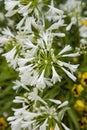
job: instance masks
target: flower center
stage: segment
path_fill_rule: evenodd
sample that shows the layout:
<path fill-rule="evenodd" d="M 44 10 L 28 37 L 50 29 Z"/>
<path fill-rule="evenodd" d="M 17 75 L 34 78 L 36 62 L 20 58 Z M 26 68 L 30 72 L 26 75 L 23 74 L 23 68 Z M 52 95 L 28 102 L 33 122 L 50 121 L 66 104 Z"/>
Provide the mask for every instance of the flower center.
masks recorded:
<path fill-rule="evenodd" d="M 87 78 L 85 78 L 84 81 L 87 85 Z"/>

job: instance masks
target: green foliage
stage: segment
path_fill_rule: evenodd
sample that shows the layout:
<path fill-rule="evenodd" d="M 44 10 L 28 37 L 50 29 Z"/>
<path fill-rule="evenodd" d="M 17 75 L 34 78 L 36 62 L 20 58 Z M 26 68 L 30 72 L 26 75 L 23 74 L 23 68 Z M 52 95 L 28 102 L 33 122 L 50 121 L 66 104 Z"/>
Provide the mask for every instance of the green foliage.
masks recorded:
<path fill-rule="evenodd" d="M 5 113 L 7 113 L 7 115 L 11 114 L 11 109 L 13 102 L 12 104 L 12 100 L 13 100 L 15 96 L 14 92 L 12 88 L 13 84 L 13 82 L 17 77 L 17 72 L 16 72 L 10 67 L 8 67 L 7 63 L 5 59 L 5 57 L 4 59 L 1 55 L 0 58 L 0 116 L 1 116 Z"/>

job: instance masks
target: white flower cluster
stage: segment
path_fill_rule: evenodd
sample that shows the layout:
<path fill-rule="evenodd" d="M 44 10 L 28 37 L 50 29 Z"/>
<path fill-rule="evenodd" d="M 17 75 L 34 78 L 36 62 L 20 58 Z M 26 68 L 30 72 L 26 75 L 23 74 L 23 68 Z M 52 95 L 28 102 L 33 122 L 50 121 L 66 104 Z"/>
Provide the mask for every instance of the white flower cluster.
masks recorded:
<path fill-rule="evenodd" d="M 11 122 L 12 128 L 12 130 L 17 130 L 15 129 L 22 130 L 20 129 L 37 130 L 46 130 L 46 127 L 50 129 L 50 125 L 51 121 L 56 122 L 52 125 L 54 126 L 54 130 L 59 130 L 59 123 L 66 130 L 70 130 L 61 122 L 64 113 L 67 109 L 66 105 L 69 103 L 66 100 L 63 104 L 58 100 L 56 100 L 50 99 L 50 102 L 60 106 L 54 107 L 50 107 L 47 102 L 46 102 L 39 96 L 38 91 L 45 89 L 50 86 L 54 85 L 57 82 L 61 82 L 62 78 L 63 78 L 61 74 L 64 72 L 64 73 L 75 82 L 76 78 L 73 73 L 75 72 L 78 66 L 79 65 L 72 65 L 69 60 L 68 63 L 64 61 L 63 60 L 69 57 L 75 57 L 79 55 L 79 53 L 78 52 L 74 53 L 69 53 L 72 49 L 70 45 L 66 45 L 62 50 L 59 49 L 57 43 L 55 48 L 54 41 L 55 37 L 64 37 L 65 35 L 64 33 L 59 30 L 61 29 L 59 28 L 67 26 L 64 23 L 64 18 L 65 16 L 63 11 L 54 7 L 54 5 L 53 0 L 51 1 L 51 5 L 50 5 L 46 8 L 46 12 L 43 8 L 44 7 L 43 3 L 41 0 L 36 1 L 28 0 L 5 0 L 5 9 L 7 10 L 6 17 L 10 17 L 16 14 L 20 14 L 20 20 L 18 24 L 16 26 L 16 32 L 18 33 L 12 33 L 9 28 L 4 29 L 2 32 L 3 36 L 1 38 L 0 42 L 4 44 L 4 45 L 9 44 L 11 44 L 13 48 L 8 52 L 2 55 L 6 57 L 6 59 L 10 66 L 12 66 L 15 70 L 19 72 L 19 74 L 20 80 L 15 82 L 14 90 L 15 89 L 19 89 L 17 88 L 22 87 L 28 91 L 25 95 L 27 95 L 27 97 L 16 97 L 15 101 L 14 102 L 23 104 L 23 108 L 17 109 L 13 109 L 14 113 L 14 116 L 9 118 Z M 34 88 L 32 92 L 29 90 L 29 86 L 33 86 Z M 38 107 L 37 102 L 39 100 L 41 104 Z M 64 107 L 59 113 L 58 109 L 62 108 L 63 107 Z"/>
<path fill-rule="evenodd" d="M 68 31 L 71 29 L 72 25 L 77 25 L 78 23 L 78 28 L 80 35 L 79 33 L 80 37 L 80 46 L 77 48 L 76 48 L 80 53 L 81 54 L 85 53 L 86 55 L 87 51 L 87 17 L 86 13 L 87 13 L 85 10 L 84 12 L 84 7 L 86 6 L 84 2 L 85 1 L 71 0 L 67 0 L 64 4 L 60 4 L 60 8 L 64 11 L 65 11 L 67 15 L 70 19 L 70 23 L 69 24 L 66 28 L 67 32 Z"/>
<path fill-rule="evenodd" d="M 80 15 L 82 10 L 82 6 L 83 2 L 76 0 L 67 0 L 65 4 L 60 4 L 60 8 L 66 12 L 67 14 L 68 12 L 68 14 L 71 18 L 71 22 L 70 23 L 67 27 L 67 28 L 65 29 L 70 30 L 73 24 L 74 26 L 77 22 L 78 21 L 80 20 Z"/>
<path fill-rule="evenodd" d="M 23 16 L 22 20 L 17 24 L 17 35 L 13 35 L 8 28 L 6 29 L 2 32 L 4 35 L 4 40 L 8 42 L 12 41 L 12 39 L 15 43 L 16 44 L 14 48 L 5 54 L 4 55 L 11 66 L 20 72 L 19 74 L 21 82 L 25 85 L 29 85 L 44 89 L 47 86 L 52 86 L 52 84 L 54 84 L 58 81 L 60 82 L 62 77 L 58 71 L 57 73 L 58 68 L 60 71 L 60 69 L 64 72 L 74 81 L 76 80 L 76 78 L 73 74 L 73 72 L 75 72 L 78 66 L 79 65 L 73 65 L 69 63 L 62 61 L 62 57 L 64 60 L 64 57 L 74 57 L 79 55 L 78 53 L 74 53 L 68 54 L 66 53 L 72 50 L 72 49 L 70 45 L 65 46 L 61 51 L 56 54 L 55 53 L 55 48 L 53 48 L 54 40 L 55 37 L 61 37 L 65 36 L 65 34 L 58 31 L 58 28 L 62 26 L 65 26 L 63 18 L 63 11 L 62 11 L 58 9 L 53 6 L 53 1 L 49 7 L 49 9 L 46 13 L 41 16 L 40 15 L 37 9 L 38 8 L 34 8 L 32 16 L 29 16 L 30 13 L 28 5 L 30 6 L 31 2 L 27 5 L 20 5 L 22 6 L 21 9 L 19 8 L 20 9 Z M 15 3 L 13 7 L 11 5 L 11 9 L 7 8 L 13 1 L 10 0 L 5 2 L 6 6 L 6 9 L 10 10 L 7 12 L 14 12 L 14 10 L 11 10 L 20 2 L 18 1 L 14 1 Z M 45 20 L 48 20 L 46 19 L 51 20 L 54 22 L 50 22 L 50 26 L 46 28 L 46 25 Z M 49 68 L 49 75 L 46 73 L 48 70 Z M 54 20 L 54 15 L 57 18 L 55 19 Z M 25 18 L 25 13 L 27 13 L 26 16 Z M 19 53 L 18 51 L 19 49 Z"/>
<path fill-rule="evenodd" d="M 54 106 L 49 107 L 48 104 L 50 104 L 46 102 L 38 96 L 38 91 L 35 87 L 33 91 L 34 92 L 26 93 L 25 97 L 21 97 L 17 96 L 14 101 L 16 103 L 23 103 L 24 105 L 22 108 L 17 109 L 13 109 L 14 113 L 14 116 L 13 117 L 9 117 L 8 120 L 8 122 L 9 120 L 12 127 L 12 130 L 17 130 L 15 129 L 22 130 L 20 129 L 36 130 L 46 130 L 47 128 L 51 129 L 51 127 L 54 127 L 54 130 L 59 130 L 60 128 L 58 124 L 58 122 L 61 126 L 62 127 L 66 130 L 71 130 L 67 127 L 66 127 L 62 121 L 62 119 L 64 115 L 65 111 L 69 109 L 70 108 L 66 107 L 68 105 L 68 101 L 66 101 L 62 103 L 60 102 L 62 101 L 58 100 L 49 99 L 49 103 L 50 102 L 54 105 L 56 105 L 56 109 Z M 41 102 L 41 105 L 37 107 L 37 103 L 38 101 Z M 34 103 L 32 107 L 32 105 L 33 101 Z M 31 109 L 33 110 L 31 113 Z M 53 123 L 53 125 L 51 124 L 49 123 Z M 28 104 L 26 105 L 24 104 Z"/>

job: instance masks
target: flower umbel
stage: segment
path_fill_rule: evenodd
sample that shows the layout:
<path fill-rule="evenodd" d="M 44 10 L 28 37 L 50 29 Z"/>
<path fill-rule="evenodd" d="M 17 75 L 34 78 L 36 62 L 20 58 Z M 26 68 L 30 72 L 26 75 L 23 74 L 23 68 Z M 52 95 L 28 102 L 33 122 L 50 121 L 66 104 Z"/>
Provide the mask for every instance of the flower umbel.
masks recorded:
<path fill-rule="evenodd" d="M 62 123 L 62 119 L 64 115 L 65 111 L 69 109 L 67 106 L 68 104 L 68 102 L 66 101 L 62 103 L 60 102 L 62 101 L 54 100 L 50 99 L 50 102 L 54 103 L 56 105 L 57 109 L 53 106 L 51 107 L 50 108 L 46 102 L 45 104 L 38 107 L 36 105 L 36 109 L 35 106 L 33 110 L 32 108 L 33 111 L 31 113 L 31 105 L 30 107 L 26 106 L 22 108 L 18 109 L 13 109 L 14 113 L 14 116 L 13 117 L 9 117 L 8 120 L 10 121 L 12 128 L 13 129 L 17 129 L 21 130 L 22 128 L 25 129 L 33 129 L 37 130 L 38 129 L 36 128 L 41 129 L 45 128 L 43 129 L 47 130 L 45 129 L 50 128 L 51 130 L 52 127 L 50 123 L 50 122 L 52 123 L 54 128 L 56 128 L 53 130 L 56 130 L 58 128 L 59 130 L 60 126 L 60 125 L 66 130 L 66 128 L 69 129 Z M 19 101 L 21 104 L 20 99 L 23 99 L 21 98 L 20 98 Z M 58 109 L 60 109 L 59 113 L 58 110 Z M 59 125 L 57 123 L 58 121 Z"/>

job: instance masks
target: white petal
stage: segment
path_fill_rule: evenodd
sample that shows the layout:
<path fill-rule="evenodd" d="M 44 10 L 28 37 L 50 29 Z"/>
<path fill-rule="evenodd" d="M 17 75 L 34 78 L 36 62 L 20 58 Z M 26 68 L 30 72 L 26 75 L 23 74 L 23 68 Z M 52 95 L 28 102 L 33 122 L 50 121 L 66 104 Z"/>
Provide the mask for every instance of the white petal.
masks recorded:
<path fill-rule="evenodd" d="M 17 25 L 17 27 L 15 28 L 20 29 L 24 22 L 25 18 L 24 16 Z"/>
<path fill-rule="evenodd" d="M 22 123 L 21 127 L 25 129 L 29 128 L 29 126 L 30 126 L 34 123 L 35 123 L 34 119 L 33 121 L 28 121 L 22 122 Z"/>
<path fill-rule="evenodd" d="M 62 67 L 61 68 L 68 76 L 70 78 L 74 81 L 76 81 L 76 77 L 71 73 Z"/>
<path fill-rule="evenodd" d="M 60 103 L 61 105 L 61 101 L 59 100 L 49 99 L 50 101 L 59 105 Z"/>
<path fill-rule="evenodd" d="M 12 129 L 13 130 L 21 130 L 21 122 L 19 121 L 20 122 L 16 122 L 16 123 L 11 125 Z"/>
<path fill-rule="evenodd" d="M 10 39 L 3 36 L 0 36 L 0 43 L 7 43 L 9 40 Z"/>
<path fill-rule="evenodd" d="M 53 130 L 60 130 L 60 129 L 56 123 L 55 129 Z"/>
<path fill-rule="evenodd" d="M 40 125 L 40 130 L 46 130 L 47 124 L 48 119 L 47 118 L 41 126 Z"/>
<path fill-rule="evenodd" d="M 53 30 L 57 29 L 61 26 L 65 26 L 64 22 L 65 21 L 61 19 L 60 18 L 58 22 L 56 22 L 49 27 L 48 30 Z"/>
<path fill-rule="evenodd" d="M 63 66 L 69 69 L 72 73 L 76 71 L 76 70 L 79 65 L 77 64 L 78 65 L 73 65 L 69 63 L 63 62 L 59 60 L 58 61 L 57 63 L 62 67 Z"/>
<path fill-rule="evenodd" d="M 32 61 L 34 58 L 29 58 L 23 59 L 25 58 L 19 58 L 18 60 L 18 64 L 21 68 L 22 67 L 28 62 Z"/>
<path fill-rule="evenodd" d="M 72 27 L 72 23 L 70 23 L 66 28 L 66 29 L 68 32 L 71 28 Z"/>
<path fill-rule="evenodd" d="M 47 105 L 47 104 L 42 98 L 38 96 L 37 99 L 44 104 Z"/>
<path fill-rule="evenodd" d="M 65 37 L 65 34 L 63 33 L 53 33 L 52 32 L 53 36 L 64 37 Z"/>
<path fill-rule="evenodd" d="M 51 3 L 52 4 L 47 6 L 53 11 L 51 12 L 56 12 L 58 14 L 63 15 L 64 12 L 62 12 L 64 11 L 54 7 L 53 0 L 51 2 Z"/>
<path fill-rule="evenodd" d="M 5 9 L 8 10 L 13 10 L 15 6 L 19 4 L 19 1 L 11 0 L 5 0 Z"/>
<path fill-rule="evenodd" d="M 68 105 L 68 101 L 66 101 L 62 103 L 58 108 L 64 107 Z"/>
<path fill-rule="evenodd" d="M 17 13 L 17 10 L 10 10 L 12 11 L 8 11 L 5 16 L 8 17 L 10 17 Z"/>
<path fill-rule="evenodd" d="M 45 80 L 44 76 L 45 70 L 43 70 L 36 83 L 36 86 L 40 88 L 43 88 L 43 90 L 46 86 Z"/>
<path fill-rule="evenodd" d="M 1 56 L 5 56 L 7 61 L 7 62 L 11 62 L 11 60 L 14 60 L 14 57 L 16 53 L 16 47 L 13 48 L 13 49 L 6 53 Z"/>
<path fill-rule="evenodd" d="M 14 38 L 14 36 L 8 27 L 6 28 L 2 31 L 3 34 Z"/>
<path fill-rule="evenodd" d="M 69 45 L 65 46 L 64 49 L 58 54 L 60 55 L 68 51 L 72 50 L 71 46 Z"/>
<path fill-rule="evenodd" d="M 61 78 L 57 73 L 53 65 L 52 68 L 52 74 L 53 72 L 52 76 L 52 80 L 54 84 L 58 81 L 60 82 L 61 80 Z"/>
<path fill-rule="evenodd" d="M 67 130 L 72 130 L 70 129 L 63 123 L 61 123 L 64 129 Z"/>
<path fill-rule="evenodd" d="M 77 53 L 69 54 L 65 54 L 61 56 L 63 57 L 75 57 L 80 55 L 80 53 L 78 52 Z"/>
<path fill-rule="evenodd" d="M 36 47 L 30 40 L 26 40 L 25 44 L 28 45 L 29 48 L 36 48 Z"/>
<path fill-rule="evenodd" d="M 14 82 L 15 84 L 13 88 L 15 90 L 21 87 L 28 91 L 29 91 L 28 87 L 21 82 L 17 80 Z"/>

